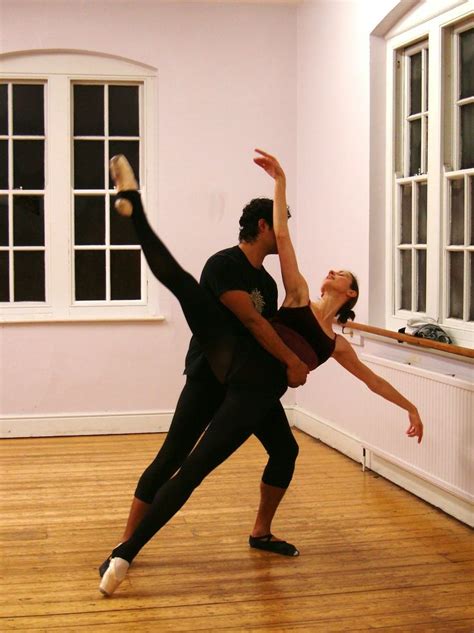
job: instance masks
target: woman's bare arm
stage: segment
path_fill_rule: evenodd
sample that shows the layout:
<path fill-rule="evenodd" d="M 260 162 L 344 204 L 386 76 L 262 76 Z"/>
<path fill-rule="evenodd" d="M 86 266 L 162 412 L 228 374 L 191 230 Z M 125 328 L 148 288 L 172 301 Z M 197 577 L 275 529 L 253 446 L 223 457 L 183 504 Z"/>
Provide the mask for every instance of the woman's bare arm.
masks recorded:
<path fill-rule="evenodd" d="M 408 400 L 389 383 L 384 379 L 373 372 L 363 363 L 359 359 L 352 347 L 344 338 L 338 336 L 336 340 L 336 349 L 332 357 L 351 373 L 366 384 L 370 390 L 387 400 L 406 410 L 408 413 L 410 421 L 410 425 L 406 433 L 410 437 L 417 437 L 420 444 L 423 436 L 423 425 L 417 409 L 414 404 Z"/>
<path fill-rule="evenodd" d="M 284 304 L 290 303 L 300 305 L 307 305 L 309 301 L 309 292 L 307 283 L 299 270 L 295 251 L 292 243 L 288 225 L 288 218 L 286 198 L 286 175 L 276 158 L 258 149 L 254 151 L 261 155 L 254 159 L 255 163 L 264 169 L 275 181 L 275 187 L 273 211 L 273 225 L 278 251 L 283 281 L 286 293 Z"/>

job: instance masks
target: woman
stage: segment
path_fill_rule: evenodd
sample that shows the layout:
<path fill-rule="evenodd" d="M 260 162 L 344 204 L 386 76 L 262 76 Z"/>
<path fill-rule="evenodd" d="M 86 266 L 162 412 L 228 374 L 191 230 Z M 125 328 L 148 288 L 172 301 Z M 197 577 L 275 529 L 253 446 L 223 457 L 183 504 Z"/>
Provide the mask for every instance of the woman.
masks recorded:
<path fill-rule="evenodd" d="M 248 336 L 243 340 L 230 333 L 220 308 L 192 276 L 181 268 L 151 228 L 144 213 L 133 172 L 123 155 L 111 159 L 111 174 L 117 188 L 116 208 L 120 214 L 131 217 L 146 259 L 154 275 L 178 298 L 190 328 L 198 340 L 216 377 L 228 387 L 224 401 L 198 443 L 178 472 L 159 489 L 147 514 L 130 538 L 113 550 L 110 563 L 100 582 L 100 592 L 110 596 L 123 580 L 130 564 L 141 549 L 153 536 L 183 505 L 203 479 L 248 439 L 271 408 L 287 389 L 285 367 Z M 286 294 L 283 305 L 272 323 L 279 335 L 312 370 L 332 356 L 378 394 L 408 411 L 411 424 L 406 434 L 421 441 L 423 427 L 415 407 L 390 385 L 362 364 L 346 340 L 333 334 L 332 323 L 337 314 L 345 322 L 358 296 L 357 283 L 351 273 L 330 271 L 323 283 L 321 300 L 310 303 L 307 285 L 298 268 L 287 225 L 287 210 L 285 196 L 285 175 L 275 158 L 257 149 L 260 156 L 254 161 L 275 179 L 274 225 Z"/>

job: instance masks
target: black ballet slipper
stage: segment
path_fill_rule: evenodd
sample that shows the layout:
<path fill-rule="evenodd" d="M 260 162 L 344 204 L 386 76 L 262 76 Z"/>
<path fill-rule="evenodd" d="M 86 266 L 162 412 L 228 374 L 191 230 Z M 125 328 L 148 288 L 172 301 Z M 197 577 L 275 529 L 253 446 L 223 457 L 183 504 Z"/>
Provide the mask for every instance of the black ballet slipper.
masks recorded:
<path fill-rule="evenodd" d="M 273 534 L 269 534 L 258 537 L 249 536 L 249 543 L 250 547 L 267 551 L 286 556 L 299 556 L 299 551 L 295 546 L 285 541 L 272 541 Z"/>

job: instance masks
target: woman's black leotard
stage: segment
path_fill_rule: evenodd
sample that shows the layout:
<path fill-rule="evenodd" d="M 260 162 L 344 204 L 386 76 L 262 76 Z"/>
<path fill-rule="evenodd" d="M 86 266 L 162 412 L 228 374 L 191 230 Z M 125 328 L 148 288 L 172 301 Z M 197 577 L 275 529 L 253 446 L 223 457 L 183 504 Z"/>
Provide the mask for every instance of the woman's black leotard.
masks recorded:
<path fill-rule="evenodd" d="M 334 351 L 336 339 L 330 337 L 323 331 L 312 310 L 310 304 L 300 307 L 281 307 L 278 312 L 270 321 L 272 325 L 287 346 L 295 352 L 308 366 L 310 370 L 314 370 L 331 357 Z"/>

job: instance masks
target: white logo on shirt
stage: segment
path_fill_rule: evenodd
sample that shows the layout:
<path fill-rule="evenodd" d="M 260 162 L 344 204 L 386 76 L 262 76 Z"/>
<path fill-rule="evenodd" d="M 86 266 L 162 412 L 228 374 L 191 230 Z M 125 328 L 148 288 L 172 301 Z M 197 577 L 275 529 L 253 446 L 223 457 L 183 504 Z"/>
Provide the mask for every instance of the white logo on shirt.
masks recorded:
<path fill-rule="evenodd" d="M 264 298 L 262 294 L 259 290 L 255 288 L 250 294 L 250 296 L 254 305 L 255 309 L 261 314 L 263 313 L 263 310 L 265 306 L 265 302 Z"/>

